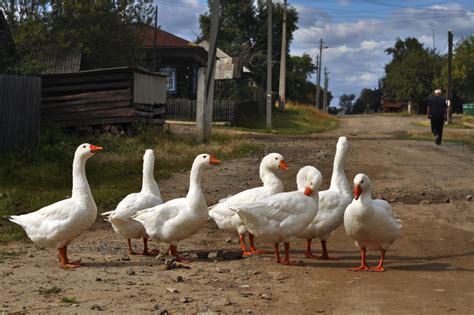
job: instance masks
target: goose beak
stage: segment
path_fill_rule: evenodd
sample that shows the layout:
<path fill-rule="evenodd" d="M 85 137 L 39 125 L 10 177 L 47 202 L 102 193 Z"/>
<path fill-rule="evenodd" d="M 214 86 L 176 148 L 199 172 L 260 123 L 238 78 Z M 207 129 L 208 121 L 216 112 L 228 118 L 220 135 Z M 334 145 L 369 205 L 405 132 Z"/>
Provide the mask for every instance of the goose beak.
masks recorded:
<path fill-rule="evenodd" d="M 311 196 L 313 192 L 313 190 L 311 188 L 307 187 L 306 186 L 304 193 L 306 196 Z"/>
<path fill-rule="evenodd" d="M 103 147 L 97 146 L 91 144 L 90 147 L 90 151 L 91 153 L 95 153 L 95 152 L 103 150 Z"/>
<path fill-rule="evenodd" d="M 221 163 L 221 161 L 217 159 L 213 156 L 211 154 L 210 158 L 209 163 L 215 165 L 217 165 Z"/>
<path fill-rule="evenodd" d="M 288 171 L 289 167 L 287 163 L 283 160 L 281 160 L 279 164 L 279 168 L 284 169 L 282 170 Z"/>
<path fill-rule="evenodd" d="M 362 189 L 360 185 L 355 185 L 354 188 L 354 199 L 357 200 L 358 200 L 362 192 Z"/>

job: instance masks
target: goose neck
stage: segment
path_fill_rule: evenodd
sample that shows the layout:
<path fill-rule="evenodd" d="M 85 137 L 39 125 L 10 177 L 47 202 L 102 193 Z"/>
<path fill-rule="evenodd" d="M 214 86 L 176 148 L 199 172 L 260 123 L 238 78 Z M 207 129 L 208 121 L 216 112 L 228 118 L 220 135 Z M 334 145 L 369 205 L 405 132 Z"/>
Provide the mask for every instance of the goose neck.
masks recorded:
<path fill-rule="evenodd" d="M 350 193 L 351 189 L 344 170 L 344 164 L 346 152 L 346 148 L 342 147 L 337 149 L 333 165 L 333 170 L 332 174 L 331 179 L 330 189 L 338 189 Z"/>
<path fill-rule="evenodd" d="M 187 198 L 199 198 L 203 196 L 201 184 L 202 171 L 202 167 L 196 166 L 198 165 L 193 165 L 192 169 L 191 170 L 190 175 L 189 192 L 188 190 Z"/>
<path fill-rule="evenodd" d="M 271 170 L 267 168 L 262 168 L 260 171 L 260 177 L 264 187 L 280 186 L 283 184 L 282 183 L 279 177 Z"/>
<path fill-rule="evenodd" d="M 72 189 L 72 198 L 92 198 L 90 187 L 87 179 L 85 169 L 86 159 L 79 157 L 75 157 L 73 162 L 72 175 L 73 180 Z"/>
<path fill-rule="evenodd" d="M 142 190 L 142 192 L 149 192 L 155 195 L 159 195 L 160 191 L 157 183 L 155 179 L 154 178 L 154 168 L 153 164 L 148 163 L 148 165 L 145 161 L 143 169 Z"/>

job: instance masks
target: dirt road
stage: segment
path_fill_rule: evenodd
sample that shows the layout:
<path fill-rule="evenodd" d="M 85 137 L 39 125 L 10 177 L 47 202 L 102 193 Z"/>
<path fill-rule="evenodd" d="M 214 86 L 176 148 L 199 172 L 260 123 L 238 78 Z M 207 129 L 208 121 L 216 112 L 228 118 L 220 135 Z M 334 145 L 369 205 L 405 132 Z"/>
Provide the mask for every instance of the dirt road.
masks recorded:
<path fill-rule="evenodd" d="M 97 222 L 92 229 L 75 241 L 70 248 L 72 258 L 82 258 L 85 267 L 75 270 L 62 270 L 57 267 L 54 250 L 38 250 L 27 240 L 1 246 L 0 267 L 1 281 L 0 312 L 51 313 L 70 313 L 87 314 L 99 311 L 136 314 L 193 313 L 199 312 L 305 314 L 323 313 L 332 314 L 389 314 L 412 313 L 435 314 L 474 314 L 474 201 L 466 201 L 466 195 L 474 195 L 474 154 L 462 146 L 449 144 L 438 147 L 431 142 L 393 140 L 393 131 L 415 128 L 410 117 L 361 116 L 342 119 L 342 127 L 330 133 L 307 136 L 255 136 L 255 140 L 266 146 L 266 152 L 281 152 L 292 169 L 282 177 L 287 189 L 293 191 L 296 171 L 303 165 L 312 164 L 319 168 L 325 178 L 323 188 L 328 187 L 337 136 L 347 135 L 351 146 L 346 160 L 346 173 L 350 181 L 356 173 L 363 172 L 369 175 L 374 185 L 374 195 L 390 201 L 396 214 L 403 222 L 402 236 L 388 252 L 385 273 L 354 273 L 346 270 L 359 263 L 358 251 L 341 226 L 328 241 L 329 252 L 344 259 L 328 262 L 303 258 L 303 241 L 292 243 L 292 256 L 305 262 L 306 267 L 289 267 L 275 264 L 272 255 L 261 255 L 243 259 L 224 261 L 215 258 L 217 249 L 238 249 L 238 237 L 218 231 L 213 221 L 196 235 L 180 244 L 180 249 L 193 257 L 196 251 L 210 251 L 210 260 L 189 263 L 190 269 L 163 270 L 161 262 L 152 257 L 127 256 L 125 242 L 117 236 L 105 222 Z M 225 196 L 259 184 L 258 170 L 259 156 L 223 162 L 220 169 L 206 172 L 203 184 L 209 205 Z M 166 201 L 186 193 L 188 174 L 175 174 L 171 179 L 159 183 Z M 379 254 L 374 252 L 369 258 L 369 264 L 375 264 Z M 260 244 L 269 251 L 271 246 Z M 320 250 L 316 240 L 315 251 Z"/>

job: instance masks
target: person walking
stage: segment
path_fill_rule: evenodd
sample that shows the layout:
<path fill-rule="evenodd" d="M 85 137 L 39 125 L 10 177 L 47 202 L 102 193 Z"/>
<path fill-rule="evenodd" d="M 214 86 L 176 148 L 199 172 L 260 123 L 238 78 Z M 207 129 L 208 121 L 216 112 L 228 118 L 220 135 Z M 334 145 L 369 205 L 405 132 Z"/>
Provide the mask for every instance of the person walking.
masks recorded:
<path fill-rule="evenodd" d="M 442 135 L 444 123 L 447 119 L 447 103 L 445 98 L 441 96 L 442 92 L 441 89 L 436 89 L 433 96 L 429 99 L 427 107 L 427 116 L 431 121 L 431 128 L 432 132 L 435 137 L 435 143 L 440 146 L 442 139 Z"/>

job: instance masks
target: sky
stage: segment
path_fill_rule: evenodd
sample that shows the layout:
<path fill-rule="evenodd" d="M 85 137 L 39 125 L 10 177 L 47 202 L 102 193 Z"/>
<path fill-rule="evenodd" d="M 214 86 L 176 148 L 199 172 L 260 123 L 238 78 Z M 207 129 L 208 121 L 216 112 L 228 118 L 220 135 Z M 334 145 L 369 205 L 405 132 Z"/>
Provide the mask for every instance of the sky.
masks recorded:
<path fill-rule="evenodd" d="M 392 59 L 383 51 L 387 48 L 393 46 L 397 38 L 416 37 L 425 47 L 434 48 L 439 52 L 447 53 L 447 33 L 450 28 L 454 35 L 454 44 L 464 36 L 474 34 L 474 0 L 447 1 L 431 0 L 400 0 L 396 1 L 378 0 L 288 0 L 288 4 L 296 8 L 299 14 L 298 29 L 294 34 L 294 39 L 290 46 L 290 54 L 300 56 L 305 53 L 309 54 L 315 62 L 319 49 L 319 42 L 322 37 L 327 48 L 323 50 L 322 66 L 327 68 L 329 75 L 329 89 L 333 94 L 332 106 L 337 106 L 339 97 L 343 94 L 354 94 L 358 96 L 362 88 L 375 88 L 384 73 L 384 66 Z M 199 14 L 207 12 L 207 0 L 154 0 L 159 8 L 159 24 L 164 29 L 193 42 L 200 33 L 198 21 Z M 315 75 L 308 79 L 315 83 Z"/>

